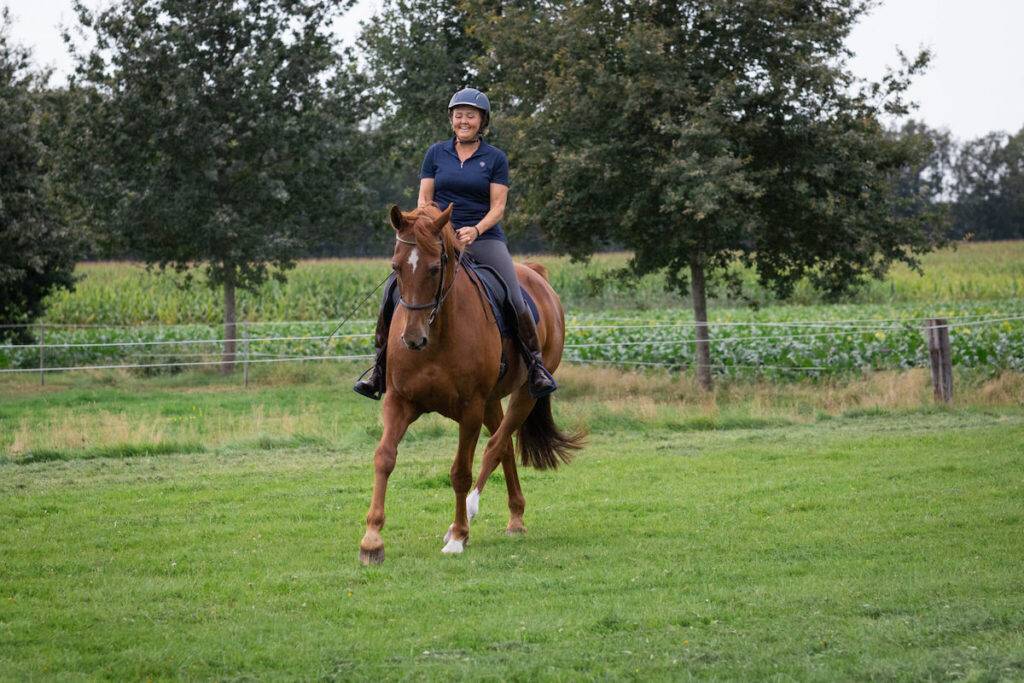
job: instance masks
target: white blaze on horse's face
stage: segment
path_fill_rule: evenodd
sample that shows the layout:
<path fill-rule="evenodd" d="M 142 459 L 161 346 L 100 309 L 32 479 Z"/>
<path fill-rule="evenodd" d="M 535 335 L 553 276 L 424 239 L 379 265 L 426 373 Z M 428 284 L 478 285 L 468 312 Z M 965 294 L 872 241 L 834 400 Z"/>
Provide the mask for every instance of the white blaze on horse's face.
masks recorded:
<path fill-rule="evenodd" d="M 418 249 L 414 246 L 408 259 L 408 263 L 411 265 L 412 273 L 415 273 L 419 260 L 419 256 Z"/>

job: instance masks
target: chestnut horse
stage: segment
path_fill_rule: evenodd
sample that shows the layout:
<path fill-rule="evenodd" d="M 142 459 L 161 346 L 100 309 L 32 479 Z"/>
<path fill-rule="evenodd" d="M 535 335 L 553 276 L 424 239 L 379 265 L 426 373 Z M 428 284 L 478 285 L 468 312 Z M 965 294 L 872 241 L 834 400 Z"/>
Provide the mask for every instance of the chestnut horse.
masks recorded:
<path fill-rule="evenodd" d="M 365 565 L 383 562 L 384 501 L 388 479 L 395 466 L 398 445 L 410 424 L 424 413 L 437 412 L 459 423 L 459 446 L 449 474 L 455 495 L 455 518 L 444 538 L 443 554 L 462 553 L 469 536 L 469 522 L 478 510 L 479 497 L 490 474 L 501 463 L 508 492 L 509 534 L 523 533 L 524 498 L 519 484 L 511 435 L 516 432 L 523 464 L 541 468 L 557 467 L 559 459 L 568 463 L 571 450 L 582 447 L 582 436 L 562 434 L 553 422 L 549 397 L 533 399 L 526 388 L 526 367 L 514 341 L 501 338 L 489 305 L 475 282 L 463 267 L 450 217 L 451 207 L 442 213 L 432 205 L 404 213 L 393 205 L 389 216 L 397 237 L 391 266 L 397 275 L 400 301 L 390 328 L 386 353 L 386 388 L 382 408 L 384 429 L 374 456 L 375 478 L 366 531 L 360 543 L 360 559 Z M 544 267 L 516 265 L 517 276 L 536 302 L 541 317 L 537 325 L 545 367 L 553 372 L 560 363 L 564 340 L 564 314 L 558 297 L 547 282 Z M 491 435 L 484 451 L 483 464 L 471 493 L 473 456 L 482 426 L 486 426 Z M 499 377 L 503 352 L 508 361 L 507 371 Z M 503 412 L 501 399 L 511 394 L 507 413 Z"/>

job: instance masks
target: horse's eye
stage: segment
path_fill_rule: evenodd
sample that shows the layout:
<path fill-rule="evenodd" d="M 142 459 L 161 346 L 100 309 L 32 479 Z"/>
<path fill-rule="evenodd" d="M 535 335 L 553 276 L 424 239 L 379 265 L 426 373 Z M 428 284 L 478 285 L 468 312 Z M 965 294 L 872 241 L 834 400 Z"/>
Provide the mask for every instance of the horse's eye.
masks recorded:
<path fill-rule="evenodd" d="M 441 269 L 440 264 L 432 264 L 429 268 L 429 272 L 433 275 L 437 275 L 440 271 Z"/>

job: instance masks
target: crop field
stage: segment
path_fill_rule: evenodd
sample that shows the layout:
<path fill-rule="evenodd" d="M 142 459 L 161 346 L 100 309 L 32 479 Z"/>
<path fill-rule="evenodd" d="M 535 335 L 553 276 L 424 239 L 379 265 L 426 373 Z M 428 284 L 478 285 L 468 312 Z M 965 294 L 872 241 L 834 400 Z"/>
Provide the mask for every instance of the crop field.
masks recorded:
<path fill-rule="evenodd" d="M 922 330 L 926 318 L 945 317 L 955 322 L 951 332 L 954 365 L 989 373 L 1024 367 L 1024 244 L 1019 242 L 966 244 L 925 258 L 921 275 L 896 267 L 886 281 L 874 283 L 841 303 L 822 303 L 801 284 L 792 302 L 781 304 L 747 280 L 751 299 L 762 302 L 755 308 L 724 299 L 711 302 L 712 359 L 718 375 L 759 375 L 779 379 L 927 366 L 928 354 Z M 215 363 L 223 330 L 218 324 L 222 315 L 218 295 L 200 284 L 184 290 L 182 276 L 152 274 L 131 263 L 82 265 L 78 291 L 53 296 L 47 316 L 46 351 L 29 346 L 0 348 L 0 369 L 32 369 L 44 362 L 48 367 L 132 364 L 155 366 L 137 370 L 146 373 L 177 371 L 191 363 Z M 584 265 L 550 257 L 540 257 L 550 270 L 552 283 L 562 296 L 568 313 L 567 359 L 578 362 L 629 366 L 650 365 L 687 369 L 694 361 L 694 326 L 686 302 L 665 291 L 662 279 L 652 276 L 631 284 L 610 275 L 627 262 L 623 254 L 609 254 Z M 372 353 L 372 321 L 379 298 L 373 296 L 329 344 L 324 338 L 387 271 L 386 260 L 306 261 L 290 274 L 287 283 L 270 282 L 257 293 L 240 293 L 240 318 L 248 321 L 239 333 L 253 340 L 242 351 L 258 364 L 306 356 L 364 356 Z"/>
<path fill-rule="evenodd" d="M 204 286 L 201 272 L 193 273 L 195 283 L 185 290 L 185 275 L 148 273 L 142 266 L 124 263 L 98 263 L 79 266 L 81 279 L 75 293 L 59 292 L 48 300 L 46 321 L 57 324 L 137 325 L 142 324 L 219 323 L 223 316 L 221 296 Z M 1024 293 L 1024 241 L 992 243 L 968 243 L 923 257 L 921 276 L 902 266 L 895 266 L 885 281 L 873 282 L 840 304 L 928 305 L 1020 299 Z M 388 273 L 387 259 L 337 259 L 302 262 L 288 274 L 287 284 L 269 281 L 257 293 L 239 292 L 238 319 L 257 321 L 308 320 L 339 320 Z M 571 263 L 567 259 L 547 256 L 523 257 L 543 263 L 548 268 L 552 284 L 570 312 L 587 313 L 688 308 L 687 302 L 666 290 L 663 278 L 654 275 L 634 282 L 614 274 L 628 262 L 625 254 L 598 255 L 588 264 Z M 757 286 L 751 273 L 744 271 L 745 295 L 762 307 L 779 304 L 770 294 Z M 789 303 L 799 305 L 834 303 L 824 301 L 802 282 Z M 721 298 L 710 302 L 712 320 L 722 311 L 737 308 L 739 302 Z M 374 317 L 378 302 L 372 299 L 357 311 L 357 319 Z"/>
<path fill-rule="evenodd" d="M 555 404 L 560 423 L 587 429 L 590 442 L 573 463 L 554 472 L 521 471 L 529 532 L 521 538 L 503 536 L 507 514 L 500 476 L 485 491 L 465 555 L 445 558 L 439 551 L 453 508 L 447 473 L 456 442 L 455 426 L 431 415 L 416 422 L 402 445 L 388 495 L 385 565 L 364 569 L 355 558 L 372 481 L 372 451 L 380 432 L 377 403 L 357 397 L 348 389 L 355 366 L 334 363 L 254 368 L 249 390 L 212 372 L 145 378 L 118 372 L 54 375 L 45 387 L 18 375 L 0 380 L 0 679 L 132 679 L 419 680 L 716 679 L 739 680 L 1018 680 L 1024 676 L 1024 600 L 1020 570 L 1024 513 L 1024 373 L 959 378 L 957 408 L 932 408 L 925 372 L 915 370 L 816 382 L 724 381 L 714 395 L 703 395 L 687 380 L 661 370 L 562 369 Z"/>

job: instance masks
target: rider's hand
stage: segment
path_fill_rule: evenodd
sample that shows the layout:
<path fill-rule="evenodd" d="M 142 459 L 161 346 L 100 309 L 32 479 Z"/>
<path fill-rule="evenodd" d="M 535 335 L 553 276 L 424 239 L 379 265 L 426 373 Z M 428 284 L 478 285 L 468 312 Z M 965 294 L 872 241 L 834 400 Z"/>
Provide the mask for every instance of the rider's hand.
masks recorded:
<path fill-rule="evenodd" d="M 457 230 L 457 238 L 462 247 L 466 247 L 472 244 L 478 236 L 478 229 L 474 226 L 466 226 Z"/>

